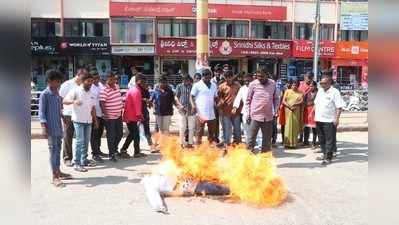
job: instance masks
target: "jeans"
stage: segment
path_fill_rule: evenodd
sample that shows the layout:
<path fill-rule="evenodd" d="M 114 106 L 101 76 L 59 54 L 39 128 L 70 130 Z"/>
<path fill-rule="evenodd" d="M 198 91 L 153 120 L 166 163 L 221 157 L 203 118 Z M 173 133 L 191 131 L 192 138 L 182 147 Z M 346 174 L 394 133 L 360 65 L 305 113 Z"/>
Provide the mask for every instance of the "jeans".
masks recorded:
<path fill-rule="evenodd" d="M 77 165 L 81 165 L 81 166 L 85 165 L 85 161 L 87 160 L 87 154 L 91 133 L 91 128 L 92 124 L 90 123 L 82 123 L 74 122 L 74 127 L 76 135 L 75 154 L 75 159 L 74 164 Z"/>
<path fill-rule="evenodd" d="M 188 144 L 192 145 L 193 143 L 194 136 L 195 122 L 195 115 L 188 116 L 183 114 L 181 114 L 180 117 L 180 127 L 179 132 L 181 143 L 181 144 L 186 145 Z M 187 144 L 186 137 L 186 131 L 188 127 L 188 142 Z"/>
<path fill-rule="evenodd" d="M 277 135 L 278 131 L 277 126 L 277 120 L 275 116 L 272 122 L 272 143 L 276 143 L 277 139 Z"/>
<path fill-rule="evenodd" d="M 145 118 L 143 122 L 142 123 L 145 137 L 146 137 L 147 142 L 149 146 L 153 145 L 153 143 L 150 130 L 149 118 Z"/>
<path fill-rule="evenodd" d="M 97 120 L 99 125 L 98 129 L 94 127 L 94 125 L 93 123 L 92 129 L 90 143 L 92 151 L 92 156 L 95 156 L 100 154 L 101 152 L 100 145 L 101 147 L 101 138 L 103 134 L 104 128 L 104 121 L 101 117 L 97 117 Z"/>
<path fill-rule="evenodd" d="M 201 120 L 197 118 L 197 124 L 196 126 L 197 130 L 196 134 L 197 138 L 197 144 L 201 144 L 202 142 L 202 138 L 204 131 L 205 124 L 207 124 L 208 128 L 208 139 L 209 143 L 217 142 L 216 141 L 216 120 L 212 120 L 202 121 Z"/>
<path fill-rule="evenodd" d="M 60 166 L 60 156 L 62 140 L 62 137 L 58 136 L 48 136 L 49 155 L 49 159 L 52 172 L 54 173 L 59 170 Z"/>
<path fill-rule="evenodd" d="M 140 134 L 139 129 L 138 122 L 130 122 L 126 124 L 129 131 L 129 133 L 125 140 L 125 141 L 121 149 L 121 153 L 123 152 L 127 152 L 127 150 L 132 141 L 134 141 L 134 154 L 136 155 L 140 153 Z"/>
<path fill-rule="evenodd" d="M 194 191 L 194 194 L 199 195 L 206 193 L 204 194 L 208 195 L 226 195 L 230 194 L 230 190 L 228 187 L 217 184 L 205 181 L 199 181 Z"/>
<path fill-rule="evenodd" d="M 337 151 L 336 150 L 336 127 L 332 122 L 330 123 L 320 122 L 316 122 L 317 131 L 318 133 L 321 151 L 326 159 L 332 159 L 333 155 L 333 152 Z"/>
<path fill-rule="evenodd" d="M 316 145 L 317 131 L 317 129 L 316 128 L 306 127 L 305 125 L 304 130 L 304 144 L 309 144 L 310 129 L 311 131 L 312 129 L 312 135 L 313 133 L 312 140 L 313 138 L 312 143 L 314 145 Z"/>
<path fill-rule="evenodd" d="M 122 120 L 123 119 L 120 118 L 116 119 L 105 119 L 104 122 L 106 130 L 107 142 L 108 146 L 109 154 L 110 157 L 114 156 L 117 152 L 118 146 L 123 136 L 123 127 Z"/>
<path fill-rule="evenodd" d="M 250 124 L 247 123 L 246 120 L 243 120 L 243 128 L 245 139 L 246 144 L 250 143 L 249 142 L 249 135 L 250 137 L 249 132 L 250 128 Z"/>
<path fill-rule="evenodd" d="M 214 136 L 213 140 L 215 140 L 218 144 L 220 141 L 220 120 L 219 113 L 217 108 L 214 108 L 215 119 L 216 117 L 215 121 L 214 126 L 215 124 L 214 131 Z"/>
<path fill-rule="evenodd" d="M 223 135 L 223 139 L 224 143 L 228 145 L 231 144 L 231 140 L 232 132 L 232 130 L 234 134 L 233 136 L 234 142 L 239 143 L 241 142 L 241 137 L 240 122 L 241 124 L 240 116 L 231 116 L 233 117 L 227 116 L 221 116 L 222 124 Z"/>
<path fill-rule="evenodd" d="M 262 133 L 262 145 L 261 152 L 266 152 L 271 151 L 271 146 L 272 126 L 272 121 L 260 122 L 261 121 L 252 120 L 250 126 L 250 136 L 248 145 L 248 149 L 252 150 L 253 152 L 256 143 L 256 139 L 259 129 L 261 129 Z"/>
<path fill-rule="evenodd" d="M 63 116 L 64 128 L 63 145 L 63 159 L 64 161 L 73 159 L 72 147 L 74 131 L 74 125 L 71 119 L 71 116 Z"/>

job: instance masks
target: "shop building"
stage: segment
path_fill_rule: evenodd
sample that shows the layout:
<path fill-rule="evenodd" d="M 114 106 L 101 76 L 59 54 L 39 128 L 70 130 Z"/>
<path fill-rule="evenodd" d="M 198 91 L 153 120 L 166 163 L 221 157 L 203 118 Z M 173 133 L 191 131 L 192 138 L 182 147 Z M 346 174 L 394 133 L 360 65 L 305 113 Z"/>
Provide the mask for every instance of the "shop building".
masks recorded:
<path fill-rule="evenodd" d="M 143 1 L 127 0 L 71 0 L 47 1 L 45 5 L 42 0 L 32 0 L 32 78 L 52 67 L 62 68 L 70 78 L 79 66 L 92 64 L 101 69 L 118 69 L 120 74 L 126 74 L 130 78 L 132 66 L 145 75 L 149 83 L 153 84 L 163 74 L 167 74 L 172 84 L 180 82 L 181 74 L 195 74 L 196 25 L 195 10 L 195 0 L 173 0 L 160 2 L 156 0 Z M 209 63 L 212 67 L 218 64 L 229 64 L 235 73 L 256 71 L 260 66 L 265 67 L 284 79 L 302 79 L 303 74 L 313 70 L 313 30 L 315 1 L 272 1 L 268 2 L 248 1 L 209 0 L 208 12 L 209 16 L 210 54 Z M 339 48 L 340 42 L 367 42 L 368 31 L 363 27 L 347 27 L 351 17 L 352 7 L 338 0 L 321 2 L 321 23 L 320 32 L 321 46 L 319 70 L 335 68 L 338 81 L 344 83 L 348 80 L 347 74 L 360 73 L 360 83 L 364 83 L 367 72 L 367 59 L 341 55 Z M 95 50 L 82 47 L 78 50 L 65 50 L 60 47 L 72 41 L 79 42 L 74 46 L 86 46 L 90 42 L 99 43 L 101 39 L 109 47 Z M 343 21 L 340 11 L 348 13 Z M 36 29 L 36 22 L 45 22 Z"/>
<path fill-rule="evenodd" d="M 32 56 L 31 73 L 32 78 L 39 90 L 45 88 L 45 71 L 52 68 L 61 70 L 65 75 L 65 79 L 71 78 L 79 67 L 91 65 L 96 66 L 101 75 L 105 75 L 106 71 L 111 69 L 111 51 L 109 33 L 109 11 L 108 0 L 87 0 L 83 1 L 75 0 L 55 0 L 49 1 L 37 0 L 33 0 L 31 6 L 31 52 Z"/>
<path fill-rule="evenodd" d="M 355 89 L 359 87 L 368 87 L 368 42 L 361 42 L 349 41 L 347 42 L 337 42 L 337 50 L 336 57 L 332 61 L 333 77 L 340 86 L 342 90 L 351 90 Z"/>
<path fill-rule="evenodd" d="M 229 64 L 235 73 L 244 72 L 253 72 L 262 65 L 268 66 L 273 72 L 278 73 L 280 64 L 286 63 L 291 51 L 291 23 L 287 22 L 287 6 L 260 6 L 246 5 L 244 11 L 242 5 L 222 4 L 209 3 L 209 18 L 210 52 L 209 63 L 212 68 L 217 64 Z M 180 83 L 181 74 L 188 74 L 193 75 L 195 71 L 196 50 L 196 33 L 195 4 L 189 3 L 155 3 L 117 2 L 112 1 L 110 5 L 113 56 L 115 46 L 128 44 L 123 39 L 121 44 L 114 41 L 114 20 L 126 20 L 133 21 L 137 19 L 151 21 L 155 24 L 152 34 L 150 28 L 132 32 L 136 34 L 145 30 L 151 34 L 155 43 L 145 43 L 151 46 L 155 45 L 154 64 L 154 70 L 155 78 L 161 74 L 167 74 L 172 84 Z M 129 43 L 133 46 L 137 43 Z M 144 36 L 148 34 L 139 33 Z"/>

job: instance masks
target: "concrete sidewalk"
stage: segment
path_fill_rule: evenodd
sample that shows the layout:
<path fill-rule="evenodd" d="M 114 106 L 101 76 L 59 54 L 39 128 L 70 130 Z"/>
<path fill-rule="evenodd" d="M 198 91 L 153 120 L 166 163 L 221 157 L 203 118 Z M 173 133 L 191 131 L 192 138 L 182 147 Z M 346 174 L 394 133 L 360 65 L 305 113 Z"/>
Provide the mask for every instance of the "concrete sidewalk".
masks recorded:
<path fill-rule="evenodd" d="M 368 131 L 368 123 L 367 112 L 343 112 L 341 116 L 340 122 L 340 126 L 338 128 L 338 132 L 359 131 Z M 41 134 L 41 128 L 40 123 L 37 118 L 32 118 L 31 125 L 31 138 L 36 139 L 43 138 Z M 179 134 L 179 115 L 176 109 L 172 117 L 172 121 L 170 130 L 172 134 Z M 155 120 L 155 116 L 151 112 L 151 118 L 150 123 L 151 131 L 154 131 Z M 124 135 L 126 135 L 127 129 L 124 124 Z"/>

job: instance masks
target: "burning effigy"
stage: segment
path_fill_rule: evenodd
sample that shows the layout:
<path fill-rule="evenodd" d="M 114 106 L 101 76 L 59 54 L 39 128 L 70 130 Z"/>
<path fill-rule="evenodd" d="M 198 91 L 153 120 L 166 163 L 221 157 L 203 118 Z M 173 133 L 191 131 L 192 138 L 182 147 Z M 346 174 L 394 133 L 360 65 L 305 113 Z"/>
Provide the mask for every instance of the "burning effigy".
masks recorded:
<path fill-rule="evenodd" d="M 240 202 L 259 207 L 272 207 L 280 204 L 287 198 L 287 190 L 281 177 L 277 175 L 275 160 L 271 152 L 267 153 L 255 154 L 247 150 L 244 145 L 239 145 L 229 148 L 224 152 L 212 145 L 205 143 L 191 150 L 181 149 L 178 138 L 169 136 L 161 138 L 160 147 L 163 159 L 155 172 L 152 175 L 144 177 L 142 181 L 144 185 L 147 198 L 154 210 L 161 212 L 166 212 L 167 208 L 162 197 L 169 196 L 218 195 L 228 195 L 229 198 L 239 200 Z"/>

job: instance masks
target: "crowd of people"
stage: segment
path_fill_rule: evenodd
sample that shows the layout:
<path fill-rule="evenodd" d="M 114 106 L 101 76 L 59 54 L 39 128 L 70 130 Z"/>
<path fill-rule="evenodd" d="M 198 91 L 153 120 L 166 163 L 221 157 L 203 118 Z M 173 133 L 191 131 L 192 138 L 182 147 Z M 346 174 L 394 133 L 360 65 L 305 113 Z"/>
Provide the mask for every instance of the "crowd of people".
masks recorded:
<path fill-rule="evenodd" d="M 158 140 L 152 134 L 150 127 L 150 108 L 154 112 L 156 124 L 155 131 L 163 135 L 169 135 L 174 106 L 178 113 L 179 135 L 182 149 L 190 149 L 201 144 L 206 124 L 208 142 L 227 152 L 228 146 L 245 143 L 249 151 L 262 153 L 272 151 L 272 146 L 277 144 L 278 124 L 280 125 L 282 144 L 286 148 L 296 148 L 300 146 L 309 146 L 310 133 L 312 133 L 312 148 L 323 154 L 319 158 L 323 165 L 330 164 L 337 150 L 336 141 L 336 132 L 342 107 L 344 103 L 338 90 L 333 87 L 331 75 L 323 75 L 318 86 L 311 73 L 305 74 L 304 81 L 291 80 L 284 84 L 276 75 L 264 68 L 257 71 L 253 74 L 244 74 L 234 75 L 230 67 L 217 65 L 213 70 L 206 68 L 191 76 L 183 76 L 182 83 L 173 89 L 165 76 L 161 76 L 154 88 L 150 89 L 144 76 L 136 71 L 129 82 L 129 88 L 123 97 L 118 84 L 118 76 L 113 72 L 109 72 L 104 84 L 94 67 L 78 69 L 75 77 L 62 83 L 64 75 L 55 69 L 46 72 L 48 86 L 41 94 L 39 102 L 39 116 L 43 131 L 48 140 L 53 184 L 58 187 L 63 186 L 62 179 L 71 179 L 72 175 L 60 172 L 61 150 L 64 164 L 79 172 L 88 172 L 87 167 L 92 167 L 108 158 L 115 163 L 121 158 L 137 158 L 147 156 L 141 152 L 140 136 L 145 137 L 152 153 L 159 152 Z M 101 138 L 105 128 L 106 134 L 108 153 L 101 152 Z M 129 133 L 121 146 L 124 122 Z M 129 146 L 133 142 L 133 155 L 129 155 Z M 89 143 L 91 148 L 92 159 L 88 159 Z M 73 147 L 72 140 L 75 135 L 76 141 Z"/>

